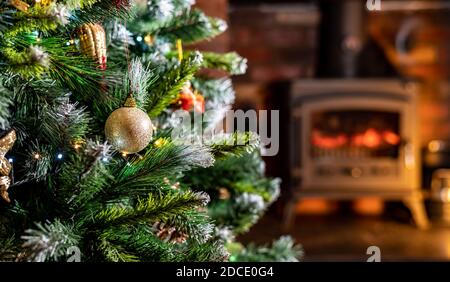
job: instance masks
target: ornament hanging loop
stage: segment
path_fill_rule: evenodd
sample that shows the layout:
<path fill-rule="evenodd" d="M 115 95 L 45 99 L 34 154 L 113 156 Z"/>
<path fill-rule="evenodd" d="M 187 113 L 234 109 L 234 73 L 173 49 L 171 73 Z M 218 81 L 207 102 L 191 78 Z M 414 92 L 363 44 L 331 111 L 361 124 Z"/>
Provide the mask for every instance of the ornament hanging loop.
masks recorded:
<path fill-rule="evenodd" d="M 130 91 L 125 101 L 123 106 L 126 107 L 133 107 L 133 108 L 137 107 L 137 104 L 133 96 Z"/>
<path fill-rule="evenodd" d="M 182 40 L 180 39 L 178 39 L 176 43 L 177 47 L 178 55 L 178 61 L 181 63 L 183 59 L 183 51 Z"/>

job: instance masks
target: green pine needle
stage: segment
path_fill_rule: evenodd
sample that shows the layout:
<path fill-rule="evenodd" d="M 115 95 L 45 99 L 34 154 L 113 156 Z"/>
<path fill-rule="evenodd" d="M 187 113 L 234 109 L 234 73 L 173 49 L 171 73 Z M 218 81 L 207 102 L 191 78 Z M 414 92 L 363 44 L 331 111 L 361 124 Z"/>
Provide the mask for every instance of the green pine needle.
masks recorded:
<path fill-rule="evenodd" d="M 96 215 L 97 224 L 113 226 L 115 225 L 145 223 L 152 223 L 158 220 L 166 221 L 170 218 L 188 211 L 197 207 L 204 206 L 209 199 L 204 193 L 185 192 L 183 193 L 174 193 L 162 196 L 149 194 L 146 199 L 139 199 L 136 205 L 132 207 L 124 207 L 119 205 L 108 208 L 102 211 Z"/>
<path fill-rule="evenodd" d="M 178 64 L 173 65 L 173 67 L 162 71 L 159 75 L 159 79 L 155 83 L 151 89 L 145 104 L 147 111 L 151 117 L 156 117 L 165 109 L 176 100 L 182 87 L 193 78 L 194 74 L 199 70 L 202 61 L 200 53 L 194 53 Z"/>

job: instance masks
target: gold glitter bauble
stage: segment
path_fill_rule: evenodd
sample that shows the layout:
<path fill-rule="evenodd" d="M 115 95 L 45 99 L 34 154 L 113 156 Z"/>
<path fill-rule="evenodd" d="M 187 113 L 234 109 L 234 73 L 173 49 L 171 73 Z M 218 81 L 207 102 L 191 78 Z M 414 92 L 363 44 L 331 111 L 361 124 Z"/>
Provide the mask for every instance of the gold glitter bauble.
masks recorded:
<path fill-rule="evenodd" d="M 151 140 L 153 131 L 153 126 L 151 120 L 145 112 L 137 108 L 133 99 L 129 97 L 124 106 L 111 113 L 106 122 L 105 127 L 105 134 L 108 141 L 110 143 L 118 150 L 125 153 L 136 153 L 144 149 L 148 145 Z"/>

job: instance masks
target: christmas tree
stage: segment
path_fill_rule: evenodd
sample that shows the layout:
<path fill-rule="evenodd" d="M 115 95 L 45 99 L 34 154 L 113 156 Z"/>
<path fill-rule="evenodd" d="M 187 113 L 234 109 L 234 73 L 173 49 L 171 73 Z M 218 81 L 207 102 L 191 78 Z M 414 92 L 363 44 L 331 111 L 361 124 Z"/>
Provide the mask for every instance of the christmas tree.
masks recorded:
<path fill-rule="evenodd" d="M 289 237 L 283 237 L 270 246 L 245 248 L 234 242 L 235 236 L 248 230 L 279 195 L 279 180 L 266 178 L 257 135 L 250 132 L 212 134 L 234 102 L 234 93 L 230 78 L 212 78 L 200 74 L 202 69 L 219 69 L 233 76 L 245 73 L 246 60 L 235 53 L 220 54 L 196 51 L 182 46 L 213 38 L 226 30 L 226 25 L 222 20 L 209 17 L 195 8 L 192 0 L 158 0 L 142 1 L 120 0 L 12 0 L 0 2 L 0 175 L 0 261 L 66 261 L 69 255 L 78 252 L 82 261 L 296 261 L 302 252 Z M 211 110 L 214 114 L 186 130 L 180 123 L 180 109 L 195 118 Z M 176 138 L 175 132 L 184 138 Z"/>

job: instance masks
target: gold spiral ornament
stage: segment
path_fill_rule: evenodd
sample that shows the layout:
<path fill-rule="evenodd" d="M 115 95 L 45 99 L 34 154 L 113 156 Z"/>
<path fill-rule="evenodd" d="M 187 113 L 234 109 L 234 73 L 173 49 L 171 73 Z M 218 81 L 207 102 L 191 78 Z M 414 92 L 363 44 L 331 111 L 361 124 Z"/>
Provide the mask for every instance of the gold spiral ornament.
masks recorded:
<path fill-rule="evenodd" d="M 106 41 L 106 34 L 104 28 L 100 24 L 96 23 L 90 23 L 82 25 L 78 28 L 77 33 L 79 37 L 80 47 L 82 53 L 94 59 L 99 65 L 102 70 L 106 69 L 107 56 Z"/>
<path fill-rule="evenodd" d="M 15 130 L 12 130 L 0 138 L 0 197 L 4 199 L 9 204 L 10 200 L 8 192 L 8 189 L 11 183 L 11 178 L 9 177 L 10 171 L 11 173 L 12 166 L 8 160 L 5 156 L 8 151 L 12 148 L 16 140 L 16 134 Z"/>

